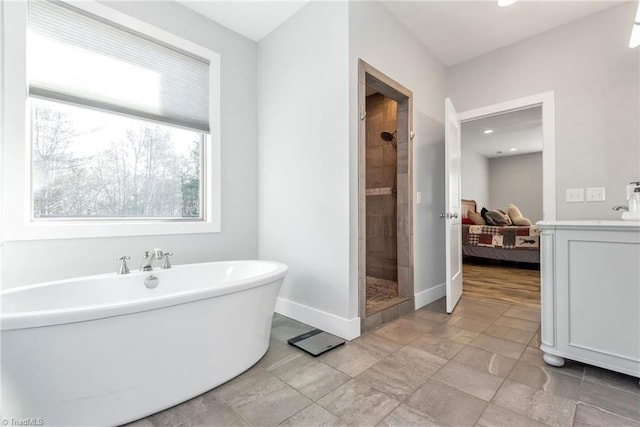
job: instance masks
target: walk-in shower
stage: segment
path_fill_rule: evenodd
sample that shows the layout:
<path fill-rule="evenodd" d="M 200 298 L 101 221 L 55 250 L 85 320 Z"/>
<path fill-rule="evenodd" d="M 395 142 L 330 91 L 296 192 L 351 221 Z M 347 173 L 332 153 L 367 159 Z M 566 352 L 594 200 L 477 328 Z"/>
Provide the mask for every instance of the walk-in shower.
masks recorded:
<path fill-rule="evenodd" d="M 362 331 L 368 331 L 414 309 L 413 259 L 412 196 L 412 155 L 413 147 L 411 141 L 412 96 L 411 91 L 368 65 L 363 61 L 359 62 L 359 103 L 363 108 L 359 129 L 359 174 L 365 179 L 359 179 L 359 291 L 359 302 Z"/>
<path fill-rule="evenodd" d="M 366 97 L 367 116 L 366 121 L 369 136 L 366 140 L 366 256 L 366 315 L 369 316 L 389 308 L 399 302 L 397 258 L 397 165 L 398 161 L 397 144 L 397 101 L 378 93 Z"/>

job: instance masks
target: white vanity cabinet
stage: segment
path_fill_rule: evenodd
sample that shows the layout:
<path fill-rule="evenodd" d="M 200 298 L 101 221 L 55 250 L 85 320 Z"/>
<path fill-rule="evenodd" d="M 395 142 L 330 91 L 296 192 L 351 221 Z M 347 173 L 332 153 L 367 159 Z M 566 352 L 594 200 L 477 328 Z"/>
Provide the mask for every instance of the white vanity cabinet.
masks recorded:
<path fill-rule="evenodd" d="M 640 222 L 624 221 L 544 221 L 537 224 L 541 231 L 540 241 L 541 251 L 541 346 L 545 362 L 554 366 L 563 366 L 565 358 L 640 377 Z"/>

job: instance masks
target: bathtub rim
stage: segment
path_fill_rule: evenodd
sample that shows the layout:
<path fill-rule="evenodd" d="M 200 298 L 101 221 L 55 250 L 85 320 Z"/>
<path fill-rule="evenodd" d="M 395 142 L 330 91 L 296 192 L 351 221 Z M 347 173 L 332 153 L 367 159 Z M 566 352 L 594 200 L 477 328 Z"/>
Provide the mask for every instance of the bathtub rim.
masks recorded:
<path fill-rule="evenodd" d="M 227 295 L 270 284 L 279 280 L 283 280 L 288 271 L 288 265 L 279 262 L 263 260 L 234 260 L 232 261 L 217 261 L 176 265 L 171 268 L 178 270 L 182 268 L 211 264 L 227 264 L 256 262 L 270 264 L 276 267 L 273 271 L 230 282 L 222 286 L 212 288 L 196 289 L 190 291 L 159 296 L 146 299 L 104 304 L 97 304 L 45 310 L 30 311 L 13 313 L 0 313 L 0 332 L 39 327 L 45 327 L 96 320 L 117 316 L 133 314 L 139 312 L 154 310 Z M 52 286 L 73 281 L 118 278 L 117 273 L 105 273 L 94 275 L 77 277 L 22 286 L 0 291 L 0 301 L 5 295 L 36 288 Z M 146 272 L 132 272 L 132 274 L 141 276 L 141 286 L 143 277 L 150 275 L 153 271 Z"/>

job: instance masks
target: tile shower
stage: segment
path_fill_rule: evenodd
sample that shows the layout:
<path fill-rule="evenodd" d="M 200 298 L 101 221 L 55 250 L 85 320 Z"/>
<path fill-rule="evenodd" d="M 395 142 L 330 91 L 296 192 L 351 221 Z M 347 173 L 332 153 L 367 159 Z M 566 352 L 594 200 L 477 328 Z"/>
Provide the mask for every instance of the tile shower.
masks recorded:
<path fill-rule="evenodd" d="M 368 316 L 397 303 L 398 291 L 397 200 L 397 102 L 378 93 L 366 97 L 366 100 L 366 259 L 366 308 Z"/>

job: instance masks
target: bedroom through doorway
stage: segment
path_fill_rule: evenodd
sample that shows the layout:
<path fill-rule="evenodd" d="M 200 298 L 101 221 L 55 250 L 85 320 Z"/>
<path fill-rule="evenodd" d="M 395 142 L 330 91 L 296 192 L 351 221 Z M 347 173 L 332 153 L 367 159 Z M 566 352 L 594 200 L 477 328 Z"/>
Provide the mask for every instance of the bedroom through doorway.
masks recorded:
<path fill-rule="evenodd" d="M 543 219 L 543 153 L 544 145 L 542 105 L 539 104 L 462 122 L 461 131 L 461 176 L 462 218 L 463 294 L 468 297 L 534 308 L 540 308 L 540 259 L 539 232 L 534 223 Z"/>

